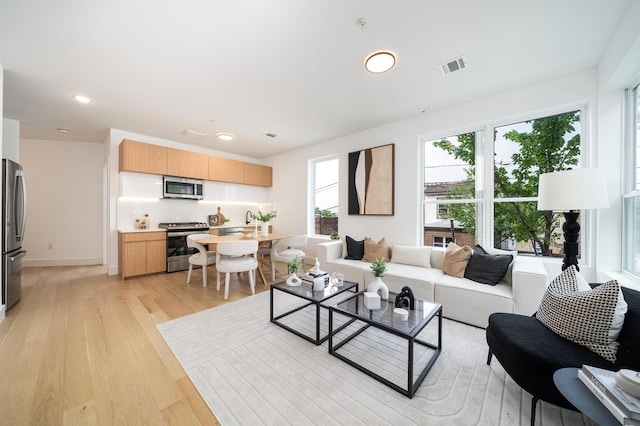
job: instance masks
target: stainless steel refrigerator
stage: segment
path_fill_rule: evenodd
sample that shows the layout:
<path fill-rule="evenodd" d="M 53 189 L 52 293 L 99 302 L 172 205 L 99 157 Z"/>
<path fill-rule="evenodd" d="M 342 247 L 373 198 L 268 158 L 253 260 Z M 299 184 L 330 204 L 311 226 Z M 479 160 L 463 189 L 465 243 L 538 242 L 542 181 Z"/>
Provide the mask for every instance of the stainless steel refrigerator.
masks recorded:
<path fill-rule="evenodd" d="M 23 170 L 19 164 L 7 159 L 2 159 L 3 178 L 2 193 L 2 221 L 3 225 L 2 238 L 2 301 L 7 310 L 17 303 L 21 296 L 22 278 L 22 259 L 26 254 L 26 250 L 21 249 L 25 231 L 26 213 L 26 187 Z"/>

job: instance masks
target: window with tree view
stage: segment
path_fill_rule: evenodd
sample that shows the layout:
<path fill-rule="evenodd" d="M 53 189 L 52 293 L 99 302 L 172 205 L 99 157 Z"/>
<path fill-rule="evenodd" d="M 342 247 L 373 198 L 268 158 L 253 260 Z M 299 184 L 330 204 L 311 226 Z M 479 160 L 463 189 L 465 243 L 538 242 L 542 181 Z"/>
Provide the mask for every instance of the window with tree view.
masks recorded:
<path fill-rule="evenodd" d="M 315 233 L 321 235 L 329 235 L 333 232 L 338 232 L 338 193 L 339 171 L 339 158 L 319 159 L 314 162 L 314 179 L 315 183 L 314 200 L 314 213 Z"/>
<path fill-rule="evenodd" d="M 486 142 L 482 132 L 477 131 L 425 142 L 424 223 L 424 243 L 429 246 L 439 227 L 442 237 L 445 232 L 459 244 L 473 244 L 478 243 L 503 249 L 546 256 L 561 255 L 562 245 L 561 227 L 563 218 L 559 213 L 537 210 L 537 200 L 538 182 L 540 174 L 579 166 L 581 141 L 580 110 L 501 126 L 487 126 L 487 133 L 493 133 L 492 142 Z M 442 198 L 448 198 L 448 223 L 440 219 L 435 221 L 431 211 L 438 205 L 443 205 Z M 458 174 L 444 172 L 455 168 Z M 484 216 L 481 212 L 493 212 Z M 434 204 L 434 197 L 439 200 Z"/>

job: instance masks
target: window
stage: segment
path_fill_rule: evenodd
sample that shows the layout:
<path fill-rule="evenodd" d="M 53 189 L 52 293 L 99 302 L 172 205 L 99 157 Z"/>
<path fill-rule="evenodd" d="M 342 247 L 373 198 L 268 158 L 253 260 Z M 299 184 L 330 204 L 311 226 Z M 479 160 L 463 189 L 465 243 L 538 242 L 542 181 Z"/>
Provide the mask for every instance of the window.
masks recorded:
<path fill-rule="evenodd" d="M 450 237 L 444 237 L 434 236 L 433 239 L 433 244 L 431 244 L 435 247 L 446 247 L 449 243 L 453 241 L 454 240 Z"/>
<path fill-rule="evenodd" d="M 633 89 L 628 90 L 628 119 L 627 154 L 627 163 L 625 167 L 625 179 L 623 215 L 623 270 L 640 277 L 640 159 L 640 85 L 636 85 Z"/>
<path fill-rule="evenodd" d="M 480 130 L 426 142 L 424 147 L 425 153 L 424 162 L 425 166 L 424 197 L 425 202 L 423 212 L 425 245 L 432 241 L 434 246 L 442 247 L 445 241 L 455 241 L 456 243 L 474 245 L 479 231 L 477 225 L 482 209 L 482 205 L 478 204 L 476 194 L 478 190 L 480 181 L 476 179 L 476 152 L 481 145 L 484 132 Z M 451 236 L 445 240 L 444 234 Z"/>
<path fill-rule="evenodd" d="M 533 255 L 562 256 L 562 214 L 537 210 L 537 193 L 540 174 L 579 166 L 581 149 L 581 123 L 582 111 L 576 110 L 515 123 L 496 126 L 489 124 L 484 129 L 424 142 L 424 238 L 425 244 L 440 242 L 441 233 L 449 229 L 456 243 L 471 245 L 477 243 Z M 447 220 L 442 220 L 441 206 L 447 206 Z M 493 135 L 490 141 L 485 135 Z"/>
<path fill-rule="evenodd" d="M 313 212 L 314 233 L 320 235 L 329 235 L 333 232 L 338 232 L 338 205 L 339 161 L 337 157 L 332 157 L 312 161 L 313 177 L 314 187 L 312 204 Z"/>

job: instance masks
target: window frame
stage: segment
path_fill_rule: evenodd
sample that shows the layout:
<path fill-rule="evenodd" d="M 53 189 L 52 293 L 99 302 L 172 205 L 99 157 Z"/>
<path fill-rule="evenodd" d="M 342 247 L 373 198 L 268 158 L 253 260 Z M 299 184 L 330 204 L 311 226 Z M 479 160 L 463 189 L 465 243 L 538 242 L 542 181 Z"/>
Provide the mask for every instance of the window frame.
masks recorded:
<path fill-rule="evenodd" d="M 316 167 L 318 163 L 335 160 L 338 161 L 338 179 L 337 183 L 338 193 L 338 211 L 337 215 L 338 219 L 338 228 L 339 230 L 340 214 L 339 204 L 340 194 L 340 155 L 336 153 L 308 160 L 308 176 L 307 219 L 307 234 L 316 237 L 329 237 L 329 234 L 320 234 L 316 233 L 315 225 L 316 191 Z"/>
<path fill-rule="evenodd" d="M 637 230 L 633 220 L 635 211 L 629 210 L 640 201 L 640 174 L 637 155 L 640 155 L 640 136 L 638 128 L 640 124 L 640 106 L 640 80 L 637 80 L 625 90 L 625 122 L 624 149 L 626 160 L 623 165 L 624 171 L 624 178 L 622 200 L 622 256 L 621 269 L 633 277 L 640 278 L 640 268 L 636 268 L 635 261 L 636 254 L 634 241 L 634 237 Z"/>
<path fill-rule="evenodd" d="M 476 238 L 477 244 L 490 247 L 494 247 L 494 207 L 496 203 L 514 202 L 537 202 L 537 197 L 525 197 L 495 198 L 494 193 L 494 132 L 496 128 L 534 120 L 579 110 L 580 116 L 580 155 L 579 164 L 583 167 L 590 167 L 593 149 L 590 136 L 591 132 L 589 120 L 589 105 L 584 103 L 575 103 L 546 109 L 532 113 L 526 113 L 501 119 L 491 120 L 472 127 L 423 135 L 419 138 L 422 151 L 421 162 L 422 170 L 421 177 L 422 199 L 423 205 L 420 224 L 420 240 L 424 245 L 424 205 L 428 203 L 447 204 L 463 202 L 478 203 L 478 219 L 476 225 Z M 482 138 L 476 138 L 476 198 L 467 200 L 426 200 L 424 190 L 426 166 L 425 161 L 425 143 L 432 141 L 478 131 L 482 131 Z M 579 265 L 591 263 L 592 254 L 593 216 L 587 211 L 580 211 L 580 220 L 582 228 L 580 242 L 580 252 Z M 543 257 L 544 261 L 562 262 L 562 257 Z M 478 183 L 478 176 L 482 181 Z"/>

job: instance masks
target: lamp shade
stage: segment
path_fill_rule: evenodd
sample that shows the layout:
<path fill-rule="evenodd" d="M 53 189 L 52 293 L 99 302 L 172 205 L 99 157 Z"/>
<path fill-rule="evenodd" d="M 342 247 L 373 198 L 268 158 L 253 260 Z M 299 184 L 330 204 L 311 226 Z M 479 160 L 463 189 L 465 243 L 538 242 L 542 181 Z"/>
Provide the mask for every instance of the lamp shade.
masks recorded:
<path fill-rule="evenodd" d="M 609 204 L 604 173 L 598 168 L 585 168 L 553 172 L 540 175 L 538 193 L 538 210 L 566 211 L 602 208 L 608 208 Z"/>

